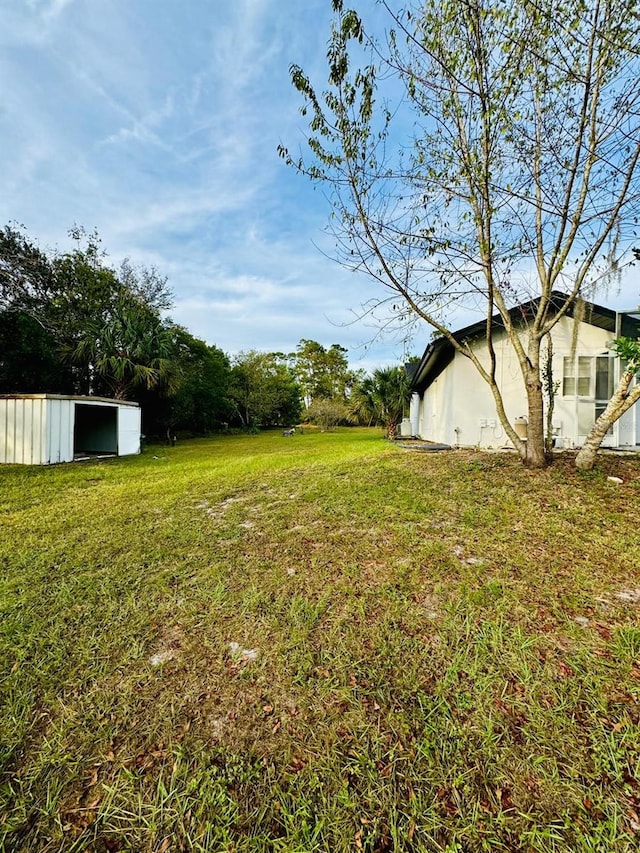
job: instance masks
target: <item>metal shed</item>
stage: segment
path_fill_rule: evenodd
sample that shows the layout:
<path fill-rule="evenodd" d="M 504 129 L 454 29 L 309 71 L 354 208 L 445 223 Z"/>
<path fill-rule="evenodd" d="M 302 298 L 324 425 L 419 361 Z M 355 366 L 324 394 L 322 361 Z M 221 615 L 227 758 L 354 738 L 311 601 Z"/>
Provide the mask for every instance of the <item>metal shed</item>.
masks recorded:
<path fill-rule="evenodd" d="M 68 396 L 47 394 L 0 395 L 0 463 L 42 465 L 63 462 L 94 455 L 127 455 L 140 453 L 141 411 L 137 403 L 90 396 Z"/>

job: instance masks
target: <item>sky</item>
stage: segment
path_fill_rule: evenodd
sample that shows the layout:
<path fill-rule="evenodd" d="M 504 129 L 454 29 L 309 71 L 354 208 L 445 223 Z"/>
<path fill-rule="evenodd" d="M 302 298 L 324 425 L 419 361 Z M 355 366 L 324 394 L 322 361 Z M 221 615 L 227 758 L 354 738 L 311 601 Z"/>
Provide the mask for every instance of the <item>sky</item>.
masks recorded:
<path fill-rule="evenodd" d="M 97 230 L 112 265 L 127 257 L 137 264 L 154 265 L 166 278 L 176 298 L 172 318 L 201 338 L 231 354 L 250 349 L 291 352 L 302 337 L 347 347 L 352 368 L 402 362 L 406 348 L 395 340 L 374 340 L 377 331 L 366 323 L 354 321 L 371 288 L 370 281 L 346 271 L 328 257 L 332 244 L 326 232 L 330 209 L 324 194 L 284 164 L 276 152 L 281 142 L 296 152 L 304 143 L 305 121 L 300 114 L 301 99 L 289 80 L 289 66 L 295 61 L 322 81 L 331 19 L 330 0 L 0 0 L 0 223 L 18 222 L 45 248 L 71 249 L 68 231 L 74 224 Z M 423 351 L 427 331 L 415 350 Z"/>
<path fill-rule="evenodd" d="M 0 0 L 0 224 L 18 222 L 45 248 L 71 249 L 68 231 L 74 224 L 97 230 L 114 267 L 126 256 L 136 263 L 156 267 L 166 278 L 176 298 L 172 318 L 201 338 L 232 355 L 246 349 L 292 352 L 301 338 L 348 347 L 351 367 L 368 369 L 402 362 L 406 354 L 421 354 L 432 334 L 423 326 L 411 344 L 379 336 L 371 324 L 357 319 L 362 304 L 372 296 L 382 296 L 379 286 L 331 261 L 332 240 L 326 231 L 331 207 L 321 190 L 286 166 L 276 153 L 281 142 L 295 152 L 305 144 L 305 120 L 300 114 L 301 98 L 290 83 L 289 66 L 296 62 L 320 85 L 327 78 L 325 57 L 331 21 L 330 0 Z M 639 299 L 638 287 L 609 300 L 612 307 L 631 308 Z"/>

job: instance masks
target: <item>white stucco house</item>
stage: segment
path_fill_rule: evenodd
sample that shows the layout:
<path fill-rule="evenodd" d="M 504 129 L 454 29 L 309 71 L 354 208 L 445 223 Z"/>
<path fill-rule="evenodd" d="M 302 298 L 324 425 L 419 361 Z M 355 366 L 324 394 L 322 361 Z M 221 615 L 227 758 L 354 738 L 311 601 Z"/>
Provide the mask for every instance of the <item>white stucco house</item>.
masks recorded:
<path fill-rule="evenodd" d="M 72 461 L 82 457 L 100 455 L 127 455 L 140 453 L 141 427 L 141 411 L 138 403 L 91 396 L 70 396 L 49 394 L 0 395 L 0 463 L 42 465 Z"/>
<path fill-rule="evenodd" d="M 553 417 L 553 431 L 557 446 L 568 448 L 581 445 L 611 395 L 619 376 L 620 361 L 606 346 L 618 334 L 635 338 L 640 337 L 640 318 L 637 314 L 619 313 L 596 304 L 587 304 L 581 320 L 575 318 L 572 311 L 560 319 L 551 333 L 553 348 L 552 366 L 554 383 L 558 382 Z M 422 439 L 454 446 L 501 447 L 511 445 L 497 417 L 494 401 L 489 388 L 469 359 L 458 352 L 447 339 L 440 337 L 430 343 L 413 372 L 411 383 L 412 396 L 410 414 L 412 433 Z M 500 318 L 495 316 L 493 337 L 497 360 L 497 380 L 503 396 L 507 415 L 516 428 L 526 425 L 527 401 L 519 365 Z M 614 426 L 603 442 L 603 446 L 632 449 L 640 447 L 640 405 L 631 408 Z M 480 322 L 454 332 L 456 340 L 469 343 L 485 366 L 489 364 L 486 342 L 486 325 Z M 512 317 L 519 320 L 523 342 L 527 334 L 527 314 L 530 318 L 536 305 L 535 301 L 512 308 Z"/>

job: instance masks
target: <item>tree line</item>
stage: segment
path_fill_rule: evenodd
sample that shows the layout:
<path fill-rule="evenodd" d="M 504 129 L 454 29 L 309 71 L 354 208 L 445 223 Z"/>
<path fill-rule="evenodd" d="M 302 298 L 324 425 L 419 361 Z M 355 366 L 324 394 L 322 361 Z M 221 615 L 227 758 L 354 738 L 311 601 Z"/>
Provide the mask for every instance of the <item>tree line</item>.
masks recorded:
<path fill-rule="evenodd" d="M 350 369 L 346 349 L 336 343 L 326 348 L 316 341 L 302 339 L 293 353 L 244 351 L 231 358 L 217 347 L 199 339 L 168 316 L 174 300 L 166 278 L 158 270 L 124 261 L 117 268 L 109 264 L 98 235 L 76 227 L 70 232 L 75 247 L 68 252 L 45 251 L 19 227 L 9 224 L 0 230 L 0 393 L 49 393 L 102 396 L 139 402 L 143 411 L 143 431 L 149 436 L 169 436 L 181 431 L 198 436 L 230 427 L 248 430 L 295 425 L 307 417 L 327 430 L 339 423 L 395 424 L 408 404 L 408 384 L 403 367 L 376 370 L 372 375 Z"/>

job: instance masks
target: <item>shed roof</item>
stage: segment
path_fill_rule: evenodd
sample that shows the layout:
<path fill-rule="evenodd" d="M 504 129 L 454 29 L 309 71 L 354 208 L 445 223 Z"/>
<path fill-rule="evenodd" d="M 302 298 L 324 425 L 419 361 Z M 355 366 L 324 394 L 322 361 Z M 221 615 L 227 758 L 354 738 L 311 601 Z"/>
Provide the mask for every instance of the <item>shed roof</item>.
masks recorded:
<path fill-rule="evenodd" d="M 129 401 L 88 395 L 62 395 L 46 393 L 16 393 L 14 394 L 0 394 L 0 399 L 41 399 L 64 400 L 85 403 L 106 403 L 123 406 L 139 407 L 139 403 L 133 401 Z"/>

